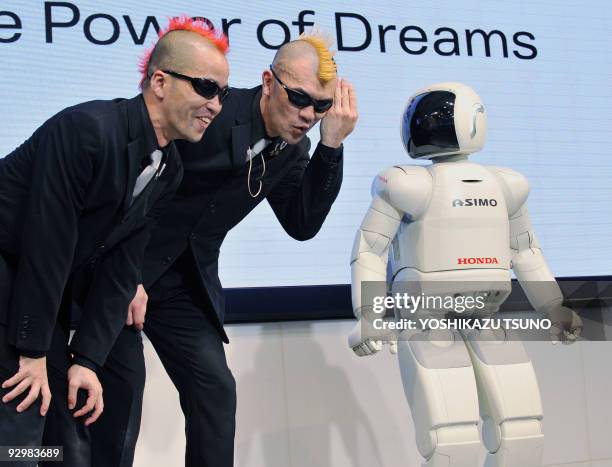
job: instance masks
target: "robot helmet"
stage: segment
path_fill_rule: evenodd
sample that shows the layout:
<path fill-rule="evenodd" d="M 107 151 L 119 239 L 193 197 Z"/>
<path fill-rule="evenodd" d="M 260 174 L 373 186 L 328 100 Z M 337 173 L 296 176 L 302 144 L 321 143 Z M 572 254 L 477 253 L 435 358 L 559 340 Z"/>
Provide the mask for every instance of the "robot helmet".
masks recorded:
<path fill-rule="evenodd" d="M 403 145 L 412 159 L 430 159 L 442 156 L 459 155 L 467 155 L 481 150 L 485 142 L 487 123 L 485 109 L 479 96 L 467 85 L 449 82 L 436 84 L 416 92 L 410 99 L 403 113 L 400 128 Z"/>

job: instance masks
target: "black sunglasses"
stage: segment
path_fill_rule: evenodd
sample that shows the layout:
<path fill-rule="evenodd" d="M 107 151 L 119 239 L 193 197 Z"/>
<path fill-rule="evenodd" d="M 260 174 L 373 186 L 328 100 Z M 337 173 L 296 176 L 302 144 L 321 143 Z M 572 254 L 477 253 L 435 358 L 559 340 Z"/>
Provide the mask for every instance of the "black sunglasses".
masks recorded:
<path fill-rule="evenodd" d="M 283 83 L 270 65 L 270 69 L 274 77 L 287 93 L 289 101 L 298 108 L 305 108 L 312 105 L 316 113 L 323 113 L 330 109 L 333 104 L 333 99 L 328 99 L 316 100 L 304 92 L 290 88 Z"/>
<path fill-rule="evenodd" d="M 191 83 L 196 93 L 207 99 L 212 99 L 218 95 L 221 103 L 225 100 L 229 93 L 230 89 L 228 86 L 222 88 L 214 81 L 207 78 L 198 78 L 187 76 L 171 70 L 162 70 L 163 72 L 176 78 L 188 81 Z"/>

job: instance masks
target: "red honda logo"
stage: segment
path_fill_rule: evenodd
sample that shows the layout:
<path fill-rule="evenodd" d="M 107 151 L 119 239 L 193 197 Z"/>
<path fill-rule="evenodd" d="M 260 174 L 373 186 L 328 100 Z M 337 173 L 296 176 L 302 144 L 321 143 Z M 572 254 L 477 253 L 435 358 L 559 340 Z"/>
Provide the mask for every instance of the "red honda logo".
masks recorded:
<path fill-rule="evenodd" d="M 456 263 L 460 265 L 489 264 L 499 264 L 498 258 L 492 257 L 463 257 L 461 258 L 457 258 L 458 263 Z"/>

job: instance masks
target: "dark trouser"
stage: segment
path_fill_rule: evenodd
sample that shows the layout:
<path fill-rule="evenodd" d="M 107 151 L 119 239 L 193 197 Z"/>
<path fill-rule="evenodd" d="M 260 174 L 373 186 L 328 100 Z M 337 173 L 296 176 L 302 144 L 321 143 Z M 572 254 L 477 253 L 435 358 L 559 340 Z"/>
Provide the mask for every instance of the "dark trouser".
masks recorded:
<path fill-rule="evenodd" d="M 186 444 L 185 467 L 233 467 L 236 402 L 236 390 L 235 381 L 227 365 L 223 344 L 220 335 L 208 316 L 184 289 L 175 294 L 151 293 L 152 302 L 146 318 L 145 331 L 179 393 L 181 406 L 185 417 Z"/>
<path fill-rule="evenodd" d="M 67 397 L 60 394 L 67 392 L 67 375 L 68 361 L 66 333 L 58 322 L 55 327 L 47 357 L 47 374 L 52 396 L 50 411 L 45 418 L 40 415 L 41 395 L 25 412 L 19 413 L 15 409 L 29 393 L 29 389 L 7 404 L 0 401 L 0 445 L 25 446 L 41 446 L 43 442 L 43 433 L 50 412 L 63 410 L 67 412 Z M 65 442 L 55 444 L 64 446 L 64 465 L 88 466 L 82 462 L 82 440 L 85 433 L 81 422 L 70 416 L 65 428 L 75 436 L 67 436 Z M 19 353 L 9 342 L 7 324 L 0 324 L 0 384 L 14 375 L 19 371 Z M 0 323 L 5 322 L 9 317 L 8 306 L 10 301 L 12 281 L 14 274 L 14 262 L 10 262 L 0 254 L 0 309 L 3 319 Z M 36 461 L 13 462 L 7 465 L 28 467 L 37 465 Z M 0 399 L 17 386 L 4 389 L 0 388 Z"/>
<path fill-rule="evenodd" d="M 125 327 L 119 336 L 107 360 L 103 370 L 98 371 L 98 376 L 102 385 L 105 404 L 103 414 L 90 428 L 92 443 L 92 467 L 129 467 L 133 464 L 135 448 L 139 433 L 146 373 L 141 332 L 132 327 Z M 120 399 L 113 396 L 118 393 L 122 393 Z"/>
<path fill-rule="evenodd" d="M 15 387 L 4 389 L 0 387 L 0 446 L 39 446 L 41 443 L 45 419 L 40 416 L 40 399 L 31 405 L 29 409 L 21 413 L 16 413 L 16 408 L 27 395 L 27 391 L 9 403 L 3 403 L 1 399 Z M 13 346 L 8 344 L 8 327 L 5 323 L 8 317 L 8 308 L 12 285 L 13 269 L 12 264 L 0 253 L 0 384 L 17 373 L 19 366 L 19 356 Z M 30 467 L 35 466 L 37 462 L 12 462 L 1 465 Z"/>
<path fill-rule="evenodd" d="M 149 292 L 148 310 L 146 316 L 145 331 L 179 393 L 180 401 L 185 418 L 186 448 L 185 463 L 186 467 L 233 467 L 236 402 L 236 392 L 235 381 L 227 365 L 222 339 L 214 325 L 206 301 L 189 290 L 198 290 L 184 283 L 181 273 L 171 270 Z M 105 411 L 121 411 L 114 404 L 127 398 L 125 386 L 118 385 L 113 387 L 104 387 Z M 97 446 L 108 445 L 109 431 L 100 432 L 92 431 L 95 458 L 98 454 Z M 121 432 L 125 426 L 118 421 L 111 427 Z M 106 366 L 98 374 L 106 380 L 109 370 Z M 111 357 L 121 362 L 122 357 L 113 349 Z"/>
<path fill-rule="evenodd" d="M 40 398 L 23 413 L 16 412 L 16 407 L 28 392 L 7 404 L 0 402 L 0 446 L 63 446 L 63 462 L 40 462 L 40 466 L 55 467 L 59 465 L 66 467 L 128 467 L 132 465 L 139 428 L 145 377 L 145 370 L 141 334 L 132 328 L 125 328 L 117 340 L 105 367 L 98 375 L 102 385 L 105 404 L 104 412 L 92 426 L 84 427 L 85 416 L 75 420 L 67 404 L 67 373 L 69 366 L 66 335 L 60 326 L 56 326 L 51 346 L 47 356 L 47 369 L 52 401 L 46 417 L 40 417 Z M 0 324 L 0 383 L 14 375 L 18 369 L 18 356 L 13 347 L 6 343 L 6 326 Z M 13 462 L 5 465 L 17 467 L 35 467 L 37 462 Z M 87 398 L 86 392 L 80 389 L 77 400 L 77 407 L 83 407 Z M 0 398 L 11 390 L 0 389 Z"/>
<path fill-rule="evenodd" d="M 70 364 L 70 358 L 67 347 L 68 339 L 68 331 L 57 324 L 50 350 L 47 355 L 47 370 L 52 399 L 44 428 L 43 445 L 48 446 L 63 446 L 63 461 L 61 465 L 73 467 L 80 466 L 88 467 L 91 456 L 89 434 L 88 428 L 84 426 L 85 418 L 75 419 L 68 408 L 67 397 L 67 375 Z M 82 407 L 88 397 L 81 389 L 77 398 L 77 407 Z M 56 466 L 59 464 L 41 462 L 40 465 Z"/>
<path fill-rule="evenodd" d="M 23 395 L 6 404 L 0 401 L 0 446 L 40 446 L 42 438 L 45 418 L 40 416 L 40 398 L 29 409 L 21 413 L 16 413 L 16 408 L 26 395 L 27 391 Z M 13 347 L 7 343 L 7 326 L 0 324 L 0 384 L 18 372 L 18 356 Z M 35 467 L 37 462 L 12 462 L 1 465 L 13 466 Z M 0 388 L 0 399 L 13 388 L 4 389 Z"/>
<path fill-rule="evenodd" d="M 105 371 L 98 371 L 98 377 L 103 387 L 104 410 L 99 419 L 92 425 L 85 427 L 82 419 L 75 423 L 72 413 L 67 406 L 67 382 L 68 359 L 64 359 L 64 367 L 60 366 L 61 362 L 51 360 L 49 365 L 51 390 L 53 395 L 53 401 L 47 417 L 43 440 L 44 445 L 57 445 L 64 446 L 64 467 L 128 467 L 132 465 L 139 429 L 145 378 L 145 369 L 141 334 L 132 327 L 125 327 L 120 334 L 105 365 Z M 85 404 L 86 393 L 80 390 L 77 408 Z M 42 466 L 55 467 L 57 463 L 41 463 Z M 120 393 L 120 397 L 113 396 Z"/>
<path fill-rule="evenodd" d="M 98 375 L 103 387 L 103 395 L 108 402 L 106 391 L 121 392 L 122 398 L 106 405 L 104 412 L 97 422 L 89 427 L 84 426 L 85 416 L 75 420 L 67 404 L 67 374 L 70 362 L 67 346 L 68 337 L 67 324 L 62 325 L 58 323 L 55 327 L 51 344 L 47 356 L 47 370 L 52 399 L 49 411 L 44 418 L 40 416 L 41 397 L 24 413 L 16 413 L 16 407 L 26 397 L 27 391 L 8 404 L 0 403 L 0 446 L 63 446 L 63 463 L 40 463 L 41 466 L 90 467 L 118 467 L 131 466 L 139 429 L 145 373 L 141 334 L 132 328 L 124 328 L 114 346 L 113 353 L 107 361 L 107 370 Z M 0 324 L 0 383 L 13 376 L 18 371 L 19 357 L 14 347 L 7 343 L 7 326 Z M 0 307 L 7 307 L 10 295 L 10 283 L 13 271 L 8 262 L 0 254 Z M 80 390 L 77 396 L 77 408 L 83 407 L 87 398 L 86 391 Z M 26 467 L 33 467 L 37 462 L 19 462 L 0 465 Z M 13 388 L 0 389 L 0 399 Z M 94 437 L 91 446 L 92 434 L 99 435 Z M 95 454 L 92 458 L 92 447 Z"/>
<path fill-rule="evenodd" d="M 90 458 L 88 429 L 83 424 L 84 418 L 74 419 L 67 405 L 67 372 L 69 365 L 66 334 L 59 324 L 54 330 L 50 348 L 47 354 L 47 374 L 52 397 L 51 405 L 46 417 L 40 417 L 41 396 L 25 412 L 17 413 L 15 407 L 28 395 L 28 390 L 6 405 L 0 401 L 0 445 L 29 446 L 63 446 L 63 465 L 69 467 L 87 467 Z M 15 349 L 6 342 L 6 326 L 0 325 L 0 377 L 3 382 L 18 372 L 19 358 Z M 62 433 L 61 437 L 47 439 L 47 431 L 56 427 Z M 79 391 L 77 402 L 78 408 L 86 402 L 86 393 Z M 8 465 L 23 466 L 35 466 L 36 462 L 23 462 Z M 2 397 L 15 387 L 0 390 Z M 53 467 L 58 463 L 52 463 Z"/>
<path fill-rule="evenodd" d="M 114 347 L 114 352 L 123 356 L 125 361 L 108 360 L 107 370 L 98 374 L 104 390 L 105 409 L 98 421 L 89 427 L 84 426 L 85 416 L 75 420 L 67 404 L 67 373 L 69 366 L 69 358 L 66 346 L 66 335 L 58 325 L 55 330 L 51 347 L 47 355 L 48 378 L 53 399 L 46 417 L 40 417 L 40 398 L 24 413 L 16 413 L 16 407 L 28 392 L 7 404 L 0 402 L 0 446 L 63 446 L 63 464 L 41 462 L 40 466 L 90 467 L 131 467 L 138 434 L 144 386 L 145 370 L 140 333 L 127 328 L 121 333 Z M 0 325 L 0 377 L 4 382 L 18 371 L 18 357 L 14 349 L 6 343 L 4 336 L 7 327 Z M 77 400 L 77 407 L 83 407 L 87 398 L 86 392 L 80 389 Z M 25 467 L 34 467 L 36 462 L 21 462 L 6 465 Z M 109 395 L 120 393 L 120 399 L 108 400 Z M 10 390 L 0 389 L 1 397 Z"/>

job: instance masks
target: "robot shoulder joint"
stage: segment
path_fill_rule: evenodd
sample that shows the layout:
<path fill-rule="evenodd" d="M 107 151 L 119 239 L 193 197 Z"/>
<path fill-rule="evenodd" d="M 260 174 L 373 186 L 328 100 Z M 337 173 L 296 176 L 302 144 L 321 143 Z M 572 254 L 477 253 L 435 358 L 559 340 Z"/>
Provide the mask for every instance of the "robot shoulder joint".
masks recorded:
<path fill-rule="evenodd" d="M 499 180 L 503 190 L 510 217 L 517 212 L 526 202 L 530 191 L 529 183 L 526 177 L 517 171 L 503 167 L 490 167 L 491 171 L 496 175 Z"/>

